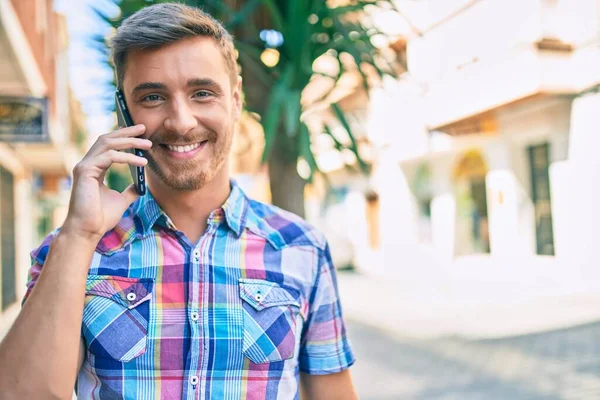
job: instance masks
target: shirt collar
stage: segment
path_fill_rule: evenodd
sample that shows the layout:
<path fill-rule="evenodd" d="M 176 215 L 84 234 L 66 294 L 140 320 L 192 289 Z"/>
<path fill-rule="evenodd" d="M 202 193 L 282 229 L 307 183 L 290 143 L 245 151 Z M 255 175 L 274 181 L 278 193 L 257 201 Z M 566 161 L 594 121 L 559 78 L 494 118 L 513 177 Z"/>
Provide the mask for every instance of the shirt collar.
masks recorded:
<path fill-rule="evenodd" d="M 225 218 L 230 229 L 235 232 L 238 238 L 246 227 L 249 203 L 249 200 L 246 195 L 235 180 L 231 180 L 231 192 L 226 202 L 223 204 L 222 208 L 225 214 Z"/>
<path fill-rule="evenodd" d="M 234 179 L 230 180 L 231 192 L 225 203 L 219 208 L 213 211 L 209 217 L 208 224 L 220 222 L 223 214 L 228 227 L 239 237 L 246 226 L 248 206 L 250 201 Z M 158 224 L 163 227 L 170 229 L 176 229 L 170 218 L 164 212 L 160 207 L 148 189 L 145 195 L 141 196 L 134 207 L 134 214 L 136 217 L 136 228 L 142 231 L 144 236 L 152 232 L 154 225 Z"/>

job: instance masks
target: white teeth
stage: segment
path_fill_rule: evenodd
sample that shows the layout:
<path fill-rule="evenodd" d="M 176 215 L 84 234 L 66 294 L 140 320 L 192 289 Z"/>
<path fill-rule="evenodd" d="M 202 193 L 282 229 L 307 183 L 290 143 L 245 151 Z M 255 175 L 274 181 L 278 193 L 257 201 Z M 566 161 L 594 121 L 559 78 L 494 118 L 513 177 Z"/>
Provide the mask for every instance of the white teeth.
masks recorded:
<path fill-rule="evenodd" d="M 179 146 L 167 145 L 167 146 L 169 150 L 181 153 L 189 152 L 197 148 L 201 145 L 201 143 L 197 143 L 195 144 L 183 146 Z"/>

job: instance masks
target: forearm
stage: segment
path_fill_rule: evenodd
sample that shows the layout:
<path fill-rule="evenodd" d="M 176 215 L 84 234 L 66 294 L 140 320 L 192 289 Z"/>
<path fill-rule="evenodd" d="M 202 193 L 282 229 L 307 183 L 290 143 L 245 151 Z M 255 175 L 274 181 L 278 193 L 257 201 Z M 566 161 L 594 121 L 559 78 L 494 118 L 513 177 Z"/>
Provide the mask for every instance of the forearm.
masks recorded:
<path fill-rule="evenodd" d="M 357 400 L 358 397 L 353 384 L 349 369 L 342 372 L 328 375 L 311 375 L 303 373 L 300 374 L 301 392 L 301 399 L 306 400 Z"/>
<path fill-rule="evenodd" d="M 89 266 L 97 241 L 61 231 L 53 241 L 45 264 L 34 288 L 10 331 L 0 345 L 0 392 L 7 398 L 38 398 L 47 397 L 70 398 L 78 370 L 78 357 L 82 317 L 85 293 L 85 283 Z"/>

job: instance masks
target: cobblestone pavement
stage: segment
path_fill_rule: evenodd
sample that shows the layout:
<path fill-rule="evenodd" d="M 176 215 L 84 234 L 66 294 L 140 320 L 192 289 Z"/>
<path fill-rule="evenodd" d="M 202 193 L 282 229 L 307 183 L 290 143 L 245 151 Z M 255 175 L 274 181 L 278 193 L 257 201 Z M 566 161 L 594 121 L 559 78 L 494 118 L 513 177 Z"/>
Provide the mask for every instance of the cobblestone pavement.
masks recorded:
<path fill-rule="evenodd" d="M 465 340 L 455 337 L 425 340 L 397 337 L 355 321 L 348 320 L 348 331 L 358 360 L 352 369 L 354 380 L 362 400 L 514 400 L 575 400 L 600 399 L 600 322 L 540 333 L 497 339 L 475 340 Z"/>

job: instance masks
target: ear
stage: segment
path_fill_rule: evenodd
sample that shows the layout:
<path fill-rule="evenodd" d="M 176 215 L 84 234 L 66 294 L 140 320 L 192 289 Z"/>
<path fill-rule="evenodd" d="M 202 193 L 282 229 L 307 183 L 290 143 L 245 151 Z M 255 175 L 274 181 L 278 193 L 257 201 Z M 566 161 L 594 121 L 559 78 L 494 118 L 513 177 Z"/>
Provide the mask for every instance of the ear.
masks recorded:
<path fill-rule="evenodd" d="M 233 88 L 233 116 L 236 121 L 240 118 L 243 106 L 242 101 L 242 77 L 238 76 L 235 84 Z"/>

